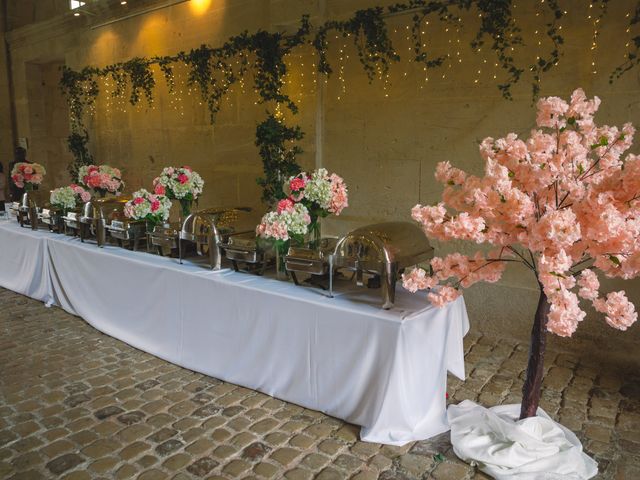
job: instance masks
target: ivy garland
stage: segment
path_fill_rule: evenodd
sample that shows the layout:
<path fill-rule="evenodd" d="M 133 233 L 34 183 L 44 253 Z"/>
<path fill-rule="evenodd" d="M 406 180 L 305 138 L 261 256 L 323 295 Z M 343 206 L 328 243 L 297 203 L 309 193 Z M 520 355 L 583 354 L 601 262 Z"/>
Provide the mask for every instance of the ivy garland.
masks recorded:
<path fill-rule="evenodd" d="M 89 140 L 89 133 L 84 129 L 82 132 L 72 132 L 70 136 L 68 137 L 67 142 L 69 150 L 74 157 L 74 161 L 68 165 L 68 170 L 70 175 L 73 180 L 78 179 L 78 172 L 81 166 L 93 164 L 93 157 L 90 153 L 87 147 Z"/>
<path fill-rule="evenodd" d="M 541 76 L 558 64 L 564 43 L 559 24 L 565 13 L 557 0 L 547 0 L 541 3 L 544 15 L 549 18 L 544 31 L 549 41 L 548 52 L 541 51 L 536 63 L 526 67 L 517 63 L 512 54 L 516 47 L 525 43 L 522 34 L 513 17 L 513 0 L 407 0 L 387 7 L 375 7 L 356 11 L 351 18 L 342 21 L 330 20 L 317 27 L 313 35 L 308 15 L 303 16 L 297 32 L 289 35 L 262 31 L 250 34 L 246 31 L 230 38 L 222 47 L 214 48 L 207 45 L 171 56 L 145 58 L 139 57 L 102 68 L 86 67 L 78 71 L 63 66 L 60 87 L 69 104 L 72 134 L 69 138 L 69 147 L 84 138 L 85 150 L 88 137 L 83 125 L 84 111 L 93 105 L 100 92 L 98 78 L 108 78 L 115 84 L 111 95 L 119 97 L 129 90 L 129 102 L 135 106 L 144 97 L 149 104 L 153 102 L 153 90 L 156 84 L 152 66 L 157 66 L 163 75 L 169 91 L 174 92 L 174 66 L 182 62 L 188 70 L 187 84 L 198 89 L 203 101 L 207 106 L 212 124 L 230 87 L 252 69 L 256 89 L 262 103 L 269 102 L 284 105 L 294 114 L 299 108 L 282 90 L 287 69 L 284 57 L 295 48 L 309 43 L 315 48 L 319 57 L 317 71 L 329 75 L 334 71 L 328 59 L 329 33 L 334 32 L 352 40 L 360 62 L 370 82 L 388 73 L 391 64 L 401 60 L 389 36 L 387 17 L 413 13 L 410 19 L 413 60 L 430 69 L 441 67 L 447 56 L 432 56 L 422 36 L 424 22 L 435 19 L 462 29 L 462 14 L 476 10 L 482 21 L 470 45 L 474 52 L 489 44 L 507 77 L 497 86 L 505 99 L 512 99 L 512 87 L 520 82 L 526 69 L 531 72 L 533 98 L 539 95 Z M 272 200 L 280 188 L 276 183 L 285 171 L 293 171 L 298 148 L 283 149 L 284 142 L 299 140 L 303 136 L 298 127 L 287 127 L 270 113 L 268 118 L 258 126 L 256 143 L 260 150 L 265 168 L 265 177 L 259 180 L 265 191 L 264 200 Z M 640 36 L 635 36 L 625 62 L 610 75 L 611 82 L 640 63 Z M 640 0 L 630 21 L 630 28 L 640 23 Z M 601 20 L 609 0 L 599 0 L 600 11 L 596 19 Z"/>
<path fill-rule="evenodd" d="M 257 183 L 263 188 L 262 200 L 269 205 L 273 205 L 279 200 L 286 197 L 283 188 L 283 184 L 287 179 L 300 173 L 301 169 L 295 160 L 296 156 L 303 152 L 299 145 L 291 144 L 302 139 L 304 135 L 299 126 L 287 127 L 281 119 L 268 112 L 267 118 L 257 126 L 255 144 L 259 149 L 259 153 L 263 161 L 264 177 L 257 179 Z"/>

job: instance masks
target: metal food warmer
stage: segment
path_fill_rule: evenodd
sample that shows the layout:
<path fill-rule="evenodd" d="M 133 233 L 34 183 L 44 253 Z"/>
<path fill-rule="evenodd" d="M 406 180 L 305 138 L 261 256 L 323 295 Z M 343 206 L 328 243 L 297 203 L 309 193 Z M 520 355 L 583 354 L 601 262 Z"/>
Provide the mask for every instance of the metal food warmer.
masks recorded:
<path fill-rule="evenodd" d="M 48 206 L 47 208 L 43 207 L 39 214 L 39 219 L 42 224 L 48 227 L 49 231 L 59 233 L 63 233 L 65 228 L 64 219 L 64 214 L 62 210 L 52 206 Z"/>
<path fill-rule="evenodd" d="M 395 299 L 395 289 L 398 276 L 404 269 L 432 259 L 434 250 L 422 230 L 415 224 L 408 222 L 390 222 L 371 225 L 356 229 L 340 239 L 336 245 L 334 263 L 336 267 L 349 270 L 355 272 L 356 279 L 359 286 L 364 285 L 363 274 L 374 275 L 370 285 L 375 287 L 378 280 L 382 288 L 383 308 L 388 309 L 393 307 Z"/>
<path fill-rule="evenodd" d="M 81 226 L 80 221 L 80 217 L 81 213 L 80 209 L 72 209 L 74 210 L 69 210 L 63 218 L 64 226 L 64 232 L 66 235 L 79 236 Z"/>
<path fill-rule="evenodd" d="M 38 212 L 37 199 L 34 191 L 23 193 L 20 203 L 15 201 L 12 205 L 12 209 L 16 212 L 17 219 L 21 227 L 30 226 L 32 229 L 37 230 L 39 224 L 38 217 Z"/>
<path fill-rule="evenodd" d="M 255 230 L 246 232 L 233 234 L 229 235 L 225 242 L 220 244 L 220 248 L 224 253 L 226 258 L 231 261 L 235 271 L 244 271 L 256 273 L 262 275 L 268 266 L 274 263 L 275 259 L 275 254 L 272 245 L 256 236 Z"/>
<path fill-rule="evenodd" d="M 321 239 L 318 248 L 291 246 L 285 258 L 285 265 L 286 271 L 290 273 L 293 280 L 296 285 L 300 285 L 298 277 L 299 273 L 310 275 L 308 282 L 312 284 L 317 285 L 324 289 L 328 288 L 332 295 L 333 286 L 334 266 L 334 254 L 338 239 L 336 238 L 327 237 Z M 319 280 L 328 276 L 329 287 L 324 286 Z"/>
<path fill-rule="evenodd" d="M 149 247 L 155 247 L 159 255 L 166 256 L 172 256 L 175 251 L 177 257 L 179 238 L 179 233 L 181 229 L 181 224 L 178 222 L 174 223 L 167 223 L 156 225 L 152 232 L 148 232 L 148 237 L 147 241 Z"/>
<path fill-rule="evenodd" d="M 143 220 L 135 220 L 127 218 L 122 210 L 115 209 L 108 213 L 109 216 L 106 220 L 105 227 L 109 236 L 115 239 L 119 245 L 125 248 L 130 248 L 137 252 L 139 244 L 147 244 L 147 239 L 146 222 Z"/>
<path fill-rule="evenodd" d="M 107 240 L 107 231 L 106 227 L 111 217 L 124 210 L 125 203 L 131 199 L 127 196 L 120 196 L 116 197 L 112 197 L 93 199 L 87 202 L 83 205 L 79 219 L 79 234 L 82 242 L 90 238 L 95 238 L 98 246 L 103 247 Z"/>
<path fill-rule="evenodd" d="M 219 246 L 226 242 L 231 234 L 250 233 L 255 236 L 255 222 L 249 214 L 253 209 L 246 207 L 234 207 L 232 208 L 213 208 L 196 211 L 187 216 L 182 224 L 178 239 L 179 259 L 180 263 L 188 254 L 187 245 L 192 244 L 195 248 L 195 253 L 199 256 L 207 256 L 210 269 L 217 270 L 221 269 L 222 253 Z"/>

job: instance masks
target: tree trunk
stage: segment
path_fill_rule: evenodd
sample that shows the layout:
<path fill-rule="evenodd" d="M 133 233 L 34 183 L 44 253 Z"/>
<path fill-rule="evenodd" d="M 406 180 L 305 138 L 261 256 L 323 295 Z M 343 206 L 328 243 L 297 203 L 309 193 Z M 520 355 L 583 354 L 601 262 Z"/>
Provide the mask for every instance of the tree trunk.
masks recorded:
<path fill-rule="evenodd" d="M 523 387 L 523 395 L 521 407 L 520 419 L 536 416 L 541 393 L 541 388 L 544 370 L 544 357 L 546 342 L 547 323 L 550 306 L 541 285 L 540 287 L 540 296 L 531 333 L 531 341 L 529 351 L 529 357 L 525 381 Z"/>

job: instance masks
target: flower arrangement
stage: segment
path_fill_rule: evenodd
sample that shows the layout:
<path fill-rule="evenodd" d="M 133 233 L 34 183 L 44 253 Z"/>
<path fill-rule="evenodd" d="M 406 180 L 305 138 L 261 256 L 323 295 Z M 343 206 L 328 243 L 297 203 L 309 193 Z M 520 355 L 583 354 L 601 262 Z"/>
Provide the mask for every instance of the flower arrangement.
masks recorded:
<path fill-rule="evenodd" d="M 329 174 L 326 169 L 322 168 L 316 170 L 309 175 L 304 172 L 290 178 L 289 182 L 290 198 L 296 202 L 302 202 L 312 214 L 319 216 L 324 217 L 330 214 L 340 215 L 343 209 L 348 206 L 348 189 L 342 178 L 335 173 Z"/>
<path fill-rule="evenodd" d="M 14 166 L 11 172 L 11 179 L 18 188 L 23 188 L 28 191 L 32 190 L 42 182 L 43 178 L 46 173 L 46 169 L 41 165 L 36 163 L 18 162 Z"/>
<path fill-rule="evenodd" d="M 256 234 L 263 238 L 286 242 L 293 239 L 302 244 L 302 237 L 307 233 L 311 218 L 307 209 L 302 203 L 295 203 L 290 199 L 283 199 L 278 203 L 277 210 L 268 213 L 263 216 L 261 222 L 256 229 Z"/>
<path fill-rule="evenodd" d="M 168 219 L 171 205 L 171 201 L 165 195 L 161 195 L 148 192 L 146 189 L 141 189 L 133 193 L 133 198 L 125 204 L 124 211 L 124 215 L 128 218 L 135 220 L 144 220 L 153 225 L 164 222 Z"/>
<path fill-rule="evenodd" d="M 91 198 L 90 193 L 80 186 L 72 183 L 70 186 L 63 187 L 52 190 L 50 194 L 50 203 L 61 210 L 65 211 L 75 208 L 79 200 L 82 202 L 88 202 Z"/>
<path fill-rule="evenodd" d="M 107 192 L 116 194 L 122 191 L 124 187 L 120 170 L 106 165 L 86 165 L 80 167 L 78 171 L 78 182 L 96 192 L 103 197 Z"/>
<path fill-rule="evenodd" d="M 635 129 L 629 122 L 621 128 L 595 125 L 593 117 L 600 104 L 600 98 L 588 99 L 582 89 L 574 90 L 569 103 L 557 97 L 541 98 L 537 105 L 537 126 L 528 139 L 520 139 L 514 132 L 501 139 L 486 138 L 479 147 L 485 165 L 484 177 L 473 176 L 444 162 L 438 164 L 435 175 L 437 180 L 445 185 L 441 203 L 433 206 L 416 205 L 412 211 L 413 218 L 422 224 L 427 236 L 440 240 L 468 240 L 493 246 L 491 251 L 468 256 L 456 253 L 431 260 L 432 276 L 421 270 L 414 270 L 403 276 L 404 284 L 411 292 L 441 286 L 426 295 L 433 304 L 441 306 L 457 298 L 461 289 L 480 281 L 495 282 L 500 279 L 507 263 L 518 262 L 531 269 L 540 288 L 540 298 L 535 318 L 520 418 L 536 416 L 543 374 L 544 340 L 547 331 L 570 338 L 586 315 L 579 302 L 581 298 L 591 303 L 595 310 L 603 314 L 605 322 L 615 329 L 625 330 L 637 320 L 637 312 L 623 291 L 601 294 L 597 271 L 609 278 L 631 279 L 640 276 L 640 156 L 629 154 L 623 159 L 623 153 L 631 147 Z"/>
<path fill-rule="evenodd" d="M 329 174 L 325 168 L 314 170 L 310 175 L 304 172 L 290 178 L 288 183 L 289 199 L 293 201 L 302 203 L 307 209 L 311 218 L 310 229 L 314 237 L 312 244 L 318 245 L 321 237 L 319 219 L 326 217 L 331 214 L 339 215 L 348 205 L 348 189 L 342 178 L 335 173 Z"/>
<path fill-rule="evenodd" d="M 159 177 L 153 179 L 154 193 L 161 195 L 165 195 L 170 199 L 176 199 L 180 201 L 182 208 L 182 212 L 185 217 L 190 213 L 192 202 L 197 200 L 203 190 L 204 182 L 200 175 L 187 166 L 181 167 L 167 167 L 163 169 Z"/>

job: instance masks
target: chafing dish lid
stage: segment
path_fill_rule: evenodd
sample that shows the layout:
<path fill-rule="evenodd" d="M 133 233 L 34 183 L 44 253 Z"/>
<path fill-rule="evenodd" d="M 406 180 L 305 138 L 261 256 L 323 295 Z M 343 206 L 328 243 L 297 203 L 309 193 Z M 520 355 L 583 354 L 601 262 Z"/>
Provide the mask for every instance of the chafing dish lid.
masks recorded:
<path fill-rule="evenodd" d="M 226 246 L 245 250 L 255 250 L 258 248 L 258 244 L 255 232 L 249 231 L 230 235 L 227 241 Z"/>
<path fill-rule="evenodd" d="M 181 230 L 184 234 L 198 235 L 207 234 L 216 229 L 219 233 L 232 232 L 235 228 L 241 215 L 251 212 L 251 208 L 247 207 L 234 207 L 232 208 L 212 208 L 200 210 L 192 213 L 184 220 Z"/>
<path fill-rule="evenodd" d="M 305 247 L 291 246 L 288 250 L 287 257 L 310 260 L 322 260 L 333 254 L 338 240 L 337 238 L 329 237 L 320 239 L 320 245 L 318 249 Z"/>
<path fill-rule="evenodd" d="M 363 260 L 373 260 L 389 262 L 397 262 L 399 266 L 407 266 L 416 264 L 431 258 L 433 254 L 433 249 L 423 231 L 415 224 L 408 222 L 387 222 L 362 227 L 354 230 L 340 239 L 335 250 L 336 255 L 342 257 L 354 257 Z"/>

